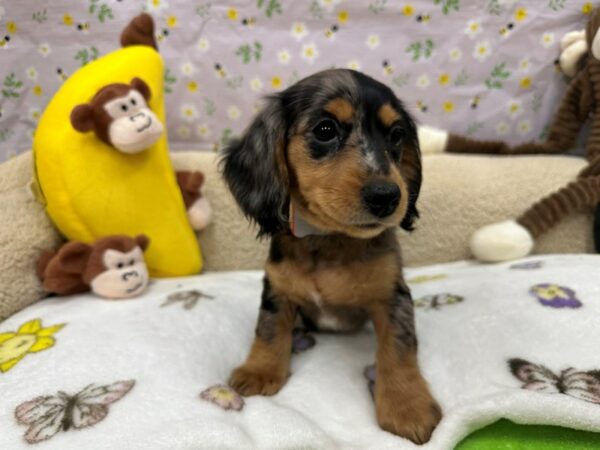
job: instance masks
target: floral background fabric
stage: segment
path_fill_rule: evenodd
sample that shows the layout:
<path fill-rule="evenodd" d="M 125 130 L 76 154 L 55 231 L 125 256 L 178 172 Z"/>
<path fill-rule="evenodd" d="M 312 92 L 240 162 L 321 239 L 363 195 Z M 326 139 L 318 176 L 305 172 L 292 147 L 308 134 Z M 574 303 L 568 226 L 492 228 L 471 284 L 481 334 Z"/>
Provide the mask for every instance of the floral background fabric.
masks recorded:
<path fill-rule="evenodd" d="M 234 135 L 242 131 L 260 106 L 260 97 L 286 88 L 297 80 L 316 71 L 332 67 L 346 67 L 361 70 L 391 86 L 420 121 L 479 138 L 502 138 L 514 142 L 541 138 L 566 85 L 565 77 L 554 67 L 563 33 L 584 27 L 593 3 L 580 0 L 245 0 L 208 1 L 192 0 L 54 0 L 50 2 L 0 0 L 0 161 L 29 147 L 34 129 L 43 109 L 64 80 L 82 65 L 118 47 L 118 33 L 134 15 L 145 9 L 156 18 L 157 38 L 166 64 L 165 81 L 170 148 L 217 150 Z"/>

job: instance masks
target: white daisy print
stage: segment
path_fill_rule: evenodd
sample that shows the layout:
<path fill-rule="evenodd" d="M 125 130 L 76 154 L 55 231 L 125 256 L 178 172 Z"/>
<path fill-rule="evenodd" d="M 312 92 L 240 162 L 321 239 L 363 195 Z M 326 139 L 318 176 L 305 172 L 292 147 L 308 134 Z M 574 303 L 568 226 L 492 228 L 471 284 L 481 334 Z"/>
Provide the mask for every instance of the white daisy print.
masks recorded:
<path fill-rule="evenodd" d="M 459 62 L 462 57 L 462 51 L 458 48 L 454 48 L 449 51 L 449 56 L 451 61 L 454 62 Z"/>
<path fill-rule="evenodd" d="M 29 110 L 29 116 L 32 121 L 37 122 L 41 116 L 41 109 L 37 107 L 31 107 Z"/>
<path fill-rule="evenodd" d="M 482 27 L 481 22 L 480 20 L 470 20 L 467 24 L 466 29 L 465 27 L 464 33 L 468 35 L 469 37 L 473 39 L 474 38 L 483 31 Z"/>
<path fill-rule="evenodd" d="M 540 42 L 541 43 L 543 47 L 548 48 L 554 43 L 554 33 L 548 32 L 547 32 L 542 35 Z"/>
<path fill-rule="evenodd" d="M 207 124 L 200 124 L 197 129 L 197 133 L 200 138 L 205 138 L 210 136 L 211 135 L 211 131 Z"/>
<path fill-rule="evenodd" d="M 354 59 L 348 61 L 347 66 L 348 69 L 356 70 L 360 70 L 361 66 L 360 62 L 358 60 Z"/>
<path fill-rule="evenodd" d="M 284 65 L 287 65 L 289 62 L 291 58 L 289 51 L 284 49 L 284 50 L 279 51 L 277 55 L 278 57 L 279 62 Z"/>
<path fill-rule="evenodd" d="M 309 44 L 305 44 L 302 49 L 302 58 L 308 62 L 310 64 L 312 64 L 319 54 L 318 50 L 313 42 Z"/>
<path fill-rule="evenodd" d="M 514 119 L 521 115 L 523 111 L 522 104 L 521 100 L 513 99 L 508 102 L 507 109 L 508 107 L 508 112 L 512 119 Z"/>
<path fill-rule="evenodd" d="M 189 122 L 193 122 L 198 116 L 198 112 L 195 106 L 191 104 L 183 104 L 182 106 L 181 104 L 180 114 L 181 118 Z"/>
<path fill-rule="evenodd" d="M 198 42 L 198 49 L 203 52 L 205 52 L 209 50 L 210 48 L 210 42 L 209 40 L 205 38 L 201 38 Z"/>
<path fill-rule="evenodd" d="M 231 106 L 229 106 L 227 110 L 228 117 L 233 120 L 237 120 L 240 116 L 241 113 L 239 108 L 237 106 L 233 105 Z"/>
<path fill-rule="evenodd" d="M 186 62 L 181 65 L 181 71 L 183 75 L 187 77 L 191 77 L 194 73 L 195 72 L 195 68 L 193 64 L 189 62 Z"/>
<path fill-rule="evenodd" d="M 165 0 L 147 0 L 146 3 L 146 9 L 149 11 L 154 11 L 156 12 L 161 11 L 167 8 L 168 8 L 168 2 Z"/>
<path fill-rule="evenodd" d="M 531 65 L 529 57 L 525 57 L 519 62 L 518 69 L 521 72 L 525 72 L 525 73 L 529 71 Z"/>
<path fill-rule="evenodd" d="M 367 39 L 366 44 L 370 49 L 374 49 L 378 47 L 380 44 L 380 39 L 378 35 L 372 34 L 373 35 L 369 35 Z"/>
<path fill-rule="evenodd" d="M 307 28 L 305 24 L 301 22 L 295 22 L 292 26 L 291 33 L 294 38 L 299 41 L 303 39 L 308 33 L 308 32 Z"/>
<path fill-rule="evenodd" d="M 423 89 L 427 88 L 430 84 L 430 80 L 427 74 L 422 74 L 422 75 L 418 77 L 416 83 L 419 88 Z"/>
<path fill-rule="evenodd" d="M 43 57 L 47 57 L 52 51 L 50 45 L 47 43 L 42 43 L 38 48 L 38 53 L 40 53 Z"/>
<path fill-rule="evenodd" d="M 520 135 L 524 136 L 530 133 L 532 126 L 531 121 L 527 119 L 520 121 L 517 126 L 517 131 Z"/>
<path fill-rule="evenodd" d="M 328 11 L 331 11 L 335 5 L 339 4 L 341 0 L 318 0 L 318 4 L 322 7 Z"/>
<path fill-rule="evenodd" d="M 509 133 L 510 131 L 510 126 L 507 122 L 503 121 L 501 121 L 501 122 L 497 124 L 496 129 L 497 134 L 500 135 L 505 135 Z"/>
<path fill-rule="evenodd" d="M 191 131 L 189 127 L 182 125 L 177 128 L 177 134 L 180 138 L 185 139 L 189 138 L 191 134 Z"/>
<path fill-rule="evenodd" d="M 26 69 L 26 74 L 29 79 L 34 81 L 37 80 L 39 75 L 37 70 L 33 67 L 30 67 Z"/>
<path fill-rule="evenodd" d="M 473 51 L 473 57 L 479 61 L 481 62 L 488 58 L 491 53 L 491 46 L 488 40 L 482 41 L 476 44 L 476 45 Z"/>
<path fill-rule="evenodd" d="M 261 91 L 263 87 L 263 82 L 257 77 L 255 77 L 250 80 L 250 86 L 252 90 L 252 91 L 257 92 Z"/>

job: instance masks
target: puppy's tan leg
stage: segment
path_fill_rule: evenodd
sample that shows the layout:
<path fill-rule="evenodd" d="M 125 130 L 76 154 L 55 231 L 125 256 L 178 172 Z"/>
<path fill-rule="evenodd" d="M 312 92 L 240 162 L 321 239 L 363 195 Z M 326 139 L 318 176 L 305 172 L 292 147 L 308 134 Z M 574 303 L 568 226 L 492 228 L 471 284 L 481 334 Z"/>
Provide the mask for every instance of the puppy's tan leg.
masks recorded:
<path fill-rule="evenodd" d="M 265 277 L 261 304 L 256 331 L 256 336 L 250 352 L 245 363 L 233 371 L 228 384 L 244 396 L 259 395 L 275 395 L 287 381 L 292 345 L 292 333 L 297 309 L 296 305 L 274 293 L 267 278 Z"/>
<path fill-rule="evenodd" d="M 427 383 L 420 373 L 417 360 L 417 344 L 414 323 L 413 303 L 408 288 L 401 282 L 395 291 L 392 301 L 372 303 L 370 311 L 376 332 L 378 344 L 376 360 L 376 373 L 375 394 L 376 412 L 379 425 L 385 430 L 408 439 L 418 444 L 426 443 L 442 416 L 440 408 L 430 393 Z"/>

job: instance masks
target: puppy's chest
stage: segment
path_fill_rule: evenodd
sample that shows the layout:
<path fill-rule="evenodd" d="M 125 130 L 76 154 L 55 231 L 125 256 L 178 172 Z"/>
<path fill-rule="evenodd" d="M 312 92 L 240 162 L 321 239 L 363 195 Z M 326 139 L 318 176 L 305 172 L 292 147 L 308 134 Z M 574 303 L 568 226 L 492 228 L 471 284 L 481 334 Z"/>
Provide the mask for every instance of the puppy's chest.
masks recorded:
<path fill-rule="evenodd" d="M 344 305 L 348 306 L 365 304 L 375 300 L 386 300 L 392 295 L 400 270 L 398 266 L 397 259 L 392 252 L 375 257 L 345 261 L 330 259 L 321 260 L 317 257 L 308 257 L 286 258 L 278 262 L 268 262 L 266 268 L 269 280 L 275 291 L 300 304 L 314 303 L 321 307 L 327 305 Z"/>

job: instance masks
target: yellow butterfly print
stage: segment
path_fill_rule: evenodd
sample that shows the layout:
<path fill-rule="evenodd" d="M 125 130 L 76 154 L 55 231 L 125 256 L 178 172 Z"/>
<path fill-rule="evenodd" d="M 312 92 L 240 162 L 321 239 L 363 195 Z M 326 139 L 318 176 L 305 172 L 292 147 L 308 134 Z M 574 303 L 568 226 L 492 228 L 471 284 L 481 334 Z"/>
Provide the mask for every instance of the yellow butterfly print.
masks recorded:
<path fill-rule="evenodd" d="M 4 373 L 8 371 L 24 357 L 29 353 L 36 353 L 48 349 L 54 345 L 55 341 L 52 335 L 63 328 L 67 324 L 57 324 L 43 329 L 41 319 L 34 319 L 21 325 L 17 332 L 10 332 L 0 333 L 0 372 Z"/>

